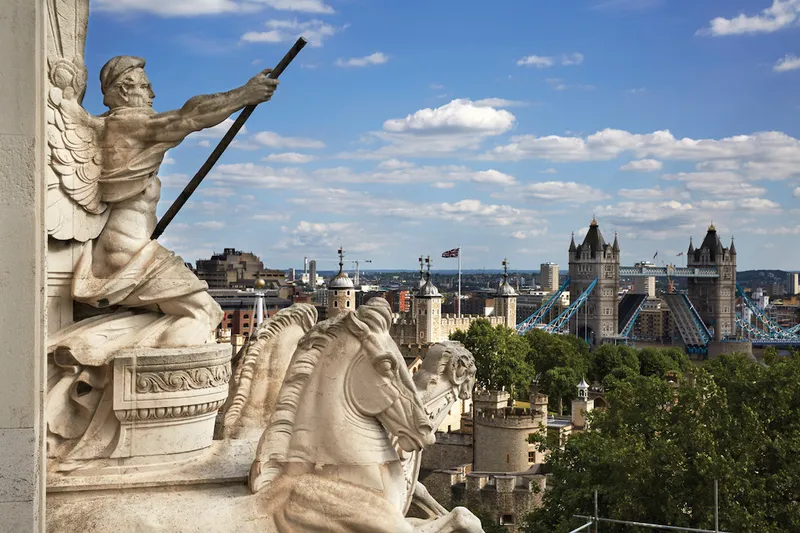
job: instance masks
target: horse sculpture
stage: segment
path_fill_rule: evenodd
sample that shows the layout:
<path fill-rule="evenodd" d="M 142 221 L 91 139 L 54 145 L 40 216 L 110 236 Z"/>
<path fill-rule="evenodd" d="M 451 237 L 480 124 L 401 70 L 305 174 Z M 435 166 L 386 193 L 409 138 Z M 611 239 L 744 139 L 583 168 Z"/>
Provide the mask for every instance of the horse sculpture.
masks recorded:
<path fill-rule="evenodd" d="M 239 361 L 232 378 L 230 399 L 224 411 L 222 437 L 235 439 L 246 438 L 257 439 L 267 426 L 277 400 L 279 391 L 293 353 L 299 341 L 317 322 L 317 312 L 314 306 L 309 304 L 296 304 L 280 311 L 260 325 L 244 349 L 244 354 Z"/>
<path fill-rule="evenodd" d="M 395 447 L 412 456 L 434 441 L 434 426 L 401 355 L 390 335 L 391 310 L 386 300 L 374 298 L 354 312 L 345 312 L 316 326 L 300 342 L 292 358 L 269 425 L 261 438 L 249 477 L 250 490 L 257 494 L 260 515 L 270 518 L 277 533 L 347 532 L 354 533 L 482 533 L 479 519 L 463 508 L 426 520 L 408 520 L 404 517 L 410 495 L 404 465 Z"/>

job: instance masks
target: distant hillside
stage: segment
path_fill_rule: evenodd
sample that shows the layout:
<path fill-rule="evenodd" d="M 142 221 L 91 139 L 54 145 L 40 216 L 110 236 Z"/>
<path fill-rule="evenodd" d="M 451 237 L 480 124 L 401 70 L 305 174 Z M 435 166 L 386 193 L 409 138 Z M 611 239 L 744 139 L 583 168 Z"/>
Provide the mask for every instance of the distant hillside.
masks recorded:
<path fill-rule="evenodd" d="M 737 280 L 742 286 L 749 287 L 765 287 L 774 283 L 786 284 L 788 271 L 778 270 L 749 270 L 747 271 L 741 271 L 737 272 Z"/>

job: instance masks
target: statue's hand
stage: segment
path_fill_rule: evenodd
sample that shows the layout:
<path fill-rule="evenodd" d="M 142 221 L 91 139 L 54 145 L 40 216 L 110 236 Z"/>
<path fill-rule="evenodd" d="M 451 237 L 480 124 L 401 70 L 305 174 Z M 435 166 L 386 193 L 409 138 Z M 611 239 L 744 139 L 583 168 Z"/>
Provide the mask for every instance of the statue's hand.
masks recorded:
<path fill-rule="evenodd" d="M 272 69 L 267 69 L 252 78 L 246 83 L 245 88 L 247 92 L 248 102 L 251 105 L 262 103 L 270 100 L 279 83 L 277 79 L 268 78 L 267 75 Z"/>

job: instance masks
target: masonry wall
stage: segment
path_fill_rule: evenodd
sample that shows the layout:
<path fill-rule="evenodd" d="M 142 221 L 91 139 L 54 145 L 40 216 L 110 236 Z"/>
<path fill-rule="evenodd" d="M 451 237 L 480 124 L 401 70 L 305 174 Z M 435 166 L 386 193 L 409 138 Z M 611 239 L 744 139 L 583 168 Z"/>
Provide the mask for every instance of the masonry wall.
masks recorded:
<path fill-rule="evenodd" d="M 426 448 L 422 454 L 421 468 L 427 470 L 434 470 L 449 469 L 472 462 L 473 458 L 472 435 L 463 433 L 450 433 L 436 432 L 436 443 Z"/>
<path fill-rule="evenodd" d="M 0 306 L 0 447 L 0 531 L 21 532 L 44 531 L 44 486 L 42 414 L 44 379 L 44 341 L 46 329 L 45 282 L 46 240 L 44 230 L 43 126 L 44 80 L 44 2 L 33 0 L 4 0 L 0 9 L 0 154 L 0 294 L 5 305 Z"/>

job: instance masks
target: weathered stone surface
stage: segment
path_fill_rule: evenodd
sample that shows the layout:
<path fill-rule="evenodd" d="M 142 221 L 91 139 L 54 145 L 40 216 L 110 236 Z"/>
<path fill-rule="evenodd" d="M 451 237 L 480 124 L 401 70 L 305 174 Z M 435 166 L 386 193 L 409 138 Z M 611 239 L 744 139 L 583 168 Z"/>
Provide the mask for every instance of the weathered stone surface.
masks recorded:
<path fill-rule="evenodd" d="M 35 457 L 35 453 L 38 446 L 33 428 L 26 428 L 22 429 L 0 429 L 0 482 L 0 502 L 21 502 L 32 501 L 35 496 L 36 479 L 31 470 L 30 458 Z"/>

